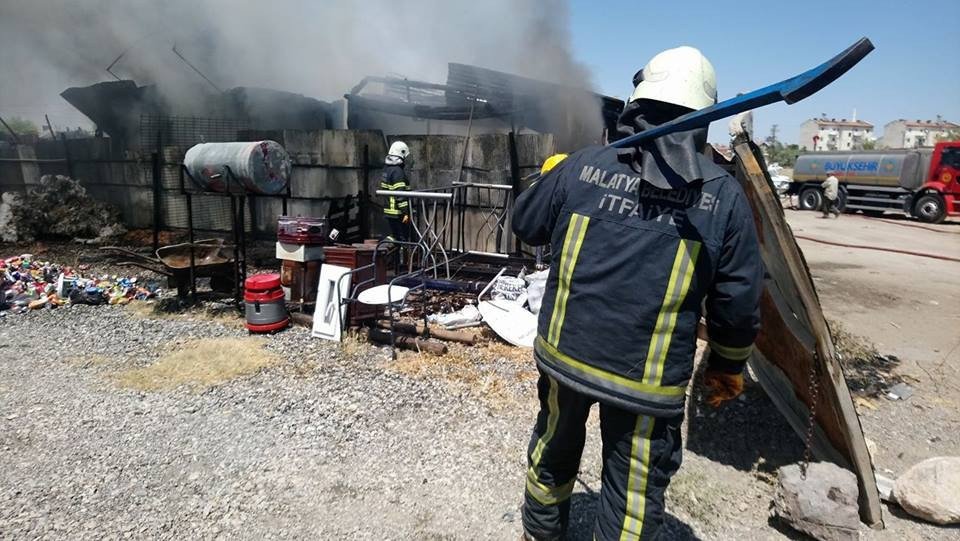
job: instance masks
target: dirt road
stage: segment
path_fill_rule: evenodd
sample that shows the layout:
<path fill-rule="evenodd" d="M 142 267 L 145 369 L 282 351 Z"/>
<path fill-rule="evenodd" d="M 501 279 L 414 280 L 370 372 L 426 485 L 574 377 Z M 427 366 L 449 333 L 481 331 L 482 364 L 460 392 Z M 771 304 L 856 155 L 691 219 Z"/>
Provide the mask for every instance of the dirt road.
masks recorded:
<path fill-rule="evenodd" d="M 871 250 L 838 247 L 808 240 L 799 240 L 800 245 L 811 269 L 825 314 L 833 322 L 873 343 L 880 353 L 894 355 L 899 361 L 894 373 L 913 389 L 915 395 L 904 401 L 892 401 L 881 398 L 859 403 L 858 408 L 866 437 L 874 442 L 873 459 L 878 472 L 891 478 L 901 474 L 911 465 L 932 456 L 960 455 L 960 305 L 960 262 Z M 952 222 L 936 225 L 924 224 L 888 215 L 883 219 L 844 214 L 839 219 L 824 219 L 816 212 L 786 211 L 795 235 L 834 242 L 878 247 L 960 258 L 960 223 Z"/>

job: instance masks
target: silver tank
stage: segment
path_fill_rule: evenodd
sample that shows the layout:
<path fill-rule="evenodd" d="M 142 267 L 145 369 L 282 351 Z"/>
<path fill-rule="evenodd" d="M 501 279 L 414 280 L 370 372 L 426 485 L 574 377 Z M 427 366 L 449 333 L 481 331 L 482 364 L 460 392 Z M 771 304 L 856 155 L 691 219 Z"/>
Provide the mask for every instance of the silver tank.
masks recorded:
<path fill-rule="evenodd" d="M 185 154 L 183 163 L 199 188 L 206 191 L 223 192 L 227 190 L 228 177 L 224 166 L 229 168 L 244 190 L 252 193 L 273 195 L 283 192 L 288 184 L 292 168 L 291 159 L 283 147 L 275 141 L 201 143 L 190 148 Z M 231 186 L 231 191 L 236 190 L 238 186 Z"/>
<path fill-rule="evenodd" d="M 842 152 L 822 152 L 800 155 L 795 162 L 793 177 L 795 182 L 821 181 L 826 178 L 826 171 L 832 171 L 841 182 L 862 185 L 869 185 L 915 189 L 921 186 L 926 175 L 925 167 L 930 161 L 930 149 L 904 150 L 889 150 Z"/>

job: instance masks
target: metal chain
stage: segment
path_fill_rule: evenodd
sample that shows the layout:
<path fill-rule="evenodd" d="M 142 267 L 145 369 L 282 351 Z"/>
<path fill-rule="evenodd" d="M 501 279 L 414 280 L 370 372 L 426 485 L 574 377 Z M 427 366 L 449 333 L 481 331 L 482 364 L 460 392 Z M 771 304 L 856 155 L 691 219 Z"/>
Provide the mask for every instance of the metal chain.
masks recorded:
<path fill-rule="evenodd" d="M 808 392 L 810 399 L 809 414 L 805 439 L 805 447 L 802 460 L 800 466 L 801 479 L 805 480 L 812 450 L 812 441 L 813 437 L 817 404 L 819 392 L 819 357 L 816 351 L 814 353 L 808 383 Z"/>

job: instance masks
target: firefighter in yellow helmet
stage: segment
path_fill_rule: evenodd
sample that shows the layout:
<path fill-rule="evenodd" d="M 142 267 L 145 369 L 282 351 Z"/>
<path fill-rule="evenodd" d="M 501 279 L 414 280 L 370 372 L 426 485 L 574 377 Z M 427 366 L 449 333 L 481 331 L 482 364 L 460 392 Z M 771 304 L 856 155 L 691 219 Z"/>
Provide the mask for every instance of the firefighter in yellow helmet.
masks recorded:
<path fill-rule="evenodd" d="M 544 162 L 541 167 L 541 176 L 544 175 L 550 171 L 557 165 L 566 158 L 567 158 L 568 154 L 563 153 L 559 153 L 549 156 Z"/>
<path fill-rule="evenodd" d="M 528 463 L 522 521 L 526 539 L 549 540 L 564 538 L 586 433 L 585 423 L 593 404 L 599 403 L 603 466 L 593 539 L 601 541 L 663 539 L 664 495 L 671 478 L 680 467 L 686 387 L 692 375 L 698 323 L 705 305 L 711 353 L 706 360 L 709 403 L 718 405 L 737 396 L 742 390 L 742 371 L 759 327 L 759 300 L 764 274 L 750 206 L 737 181 L 700 153 L 707 139 L 706 127 L 661 137 L 642 147 L 620 149 L 595 146 L 582 149 L 561 160 L 548 160 L 553 167 L 517 198 L 512 224 L 517 237 L 530 246 L 551 245 L 553 254 L 533 350 L 540 376 L 538 387 L 540 409 L 528 449 Z M 681 46 L 656 55 L 634 78 L 635 91 L 618 122 L 618 135 L 624 137 L 716 103 L 716 82 L 713 67 L 698 50 Z"/>
<path fill-rule="evenodd" d="M 405 166 L 411 154 L 408 145 L 402 141 L 395 141 L 390 147 L 386 157 L 381 177 L 380 190 L 391 191 L 410 191 L 410 185 Z M 386 220 L 390 231 L 390 238 L 401 241 L 409 241 L 411 236 L 409 201 L 406 197 L 387 196 L 383 211 Z"/>

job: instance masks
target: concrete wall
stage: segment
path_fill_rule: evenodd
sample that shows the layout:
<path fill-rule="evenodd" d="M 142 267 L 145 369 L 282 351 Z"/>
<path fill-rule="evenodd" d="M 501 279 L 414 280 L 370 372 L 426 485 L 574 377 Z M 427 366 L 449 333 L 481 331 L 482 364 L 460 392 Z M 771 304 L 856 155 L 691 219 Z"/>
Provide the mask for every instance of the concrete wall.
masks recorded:
<path fill-rule="evenodd" d="M 23 192 L 26 188 L 39 182 L 40 169 L 38 164 L 30 161 L 17 163 L 0 161 L 0 193 L 8 191 Z M 33 160 L 37 158 L 34 147 L 30 145 L 9 145 L 0 143 L 0 159 Z"/>
<path fill-rule="evenodd" d="M 359 211 L 357 197 L 364 185 L 364 175 L 378 180 L 386 150 L 386 143 L 382 133 L 374 130 L 328 130 L 318 131 L 285 130 L 264 132 L 245 132 L 240 135 L 247 140 L 269 139 L 280 143 L 290 155 L 294 163 L 290 186 L 293 198 L 312 198 L 312 200 L 293 199 L 288 202 L 288 215 L 323 217 L 343 206 L 348 198 L 352 200 L 349 221 L 353 223 L 359 222 Z M 282 212 L 282 201 L 275 198 L 256 198 L 254 205 L 257 229 L 261 231 L 275 231 L 277 218 Z M 342 225 L 333 224 L 344 233 Z M 354 230 L 349 233 L 360 233 Z"/>
<path fill-rule="evenodd" d="M 111 147 L 111 140 L 106 138 L 67 139 L 67 148 L 61 140 L 42 140 L 32 146 L 22 146 L 16 151 L 0 148 L 0 157 L 15 157 L 41 160 L 35 163 L 25 162 L 18 164 L 0 163 L 0 191 L 12 191 L 25 192 L 30 186 L 39 182 L 40 176 L 49 174 L 68 175 L 71 166 L 73 171 L 73 177 L 81 183 L 92 197 L 112 204 L 121 210 L 127 227 L 149 227 L 152 223 L 152 198 L 149 155 L 145 161 L 139 159 L 136 155 L 124 156 Z M 71 159 L 70 167 L 64 162 L 43 162 L 42 160 L 64 160 L 68 151 Z"/>
<path fill-rule="evenodd" d="M 410 145 L 413 159 L 408 170 L 414 190 L 451 185 L 455 181 L 513 185 L 508 133 L 471 135 L 468 144 L 462 136 L 440 135 L 384 136 L 381 132 L 370 130 L 327 130 L 317 131 L 287 130 L 266 132 L 248 132 L 241 134 L 244 140 L 272 139 L 283 145 L 294 160 L 291 189 L 294 199 L 288 202 L 288 215 L 324 217 L 332 213 L 342 220 L 333 224 L 344 233 L 359 233 L 343 229 L 347 221 L 357 225 L 360 219 L 358 195 L 365 189 L 371 203 L 364 216 L 374 237 L 387 234 L 382 217 L 382 203 L 376 196 L 387 147 L 394 140 L 402 139 Z M 110 138 L 90 138 L 67 141 L 73 174 L 94 198 L 116 205 L 123 213 L 125 225 L 134 228 L 148 228 L 153 226 L 153 167 L 150 153 L 112 148 Z M 186 149 L 178 146 L 163 147 L 160 208 L 163 228 L 185 228 L 187 224 L 186 199 L 179 192 L 179 167 Z M 41 174 L 67 174 L 67 165 L 58 163 L 0 163 L 0 189 L 20 191 L 37 182 Z M 197 195 L 193 199 L 194 226 L 199 229 L 230 231 L 230 199 L 218 196 Z M 520 178 L 538 170 L 544 159 L 555 152 L 554 137 L 548 134 L 518 134 L 516 139 Z M 469 209 L 466 214 L 466 249 L 496 251 L 495 236 L 483 218 L 489 213 L 482 209 Z M 273 232 L 283 204 L 279 198 L 253 197 L 253 217 L 247 213 L 247 231 Z M 43 141 L 36 146 L 0 147 L 0 157 L 21 158 L 62 159 L 65 154 L 62 141 Z M 501 197 L 512 193 L 470 190 L 469 203 L 476 206 L 503 205 Z M 507 220 L 505 238 L 501 239 L 500 250 L 512 250 L 513 242 Z M 466 143 L 464 169 L 459 170 Z M 345 217 L 344 207 L 352 207 Z M 368 162 L 365 170 L 365 149 Z"/>

